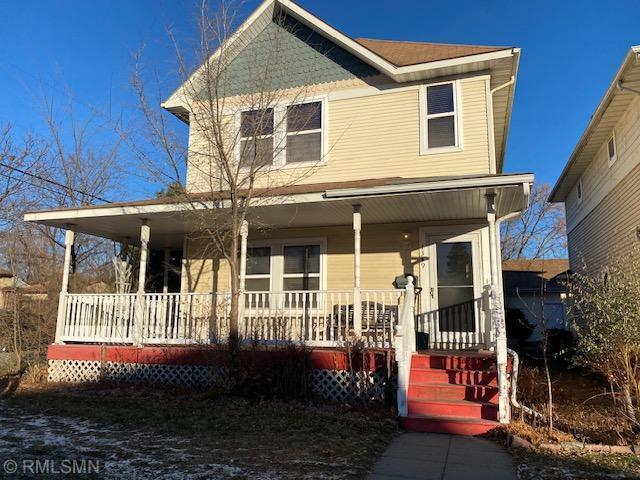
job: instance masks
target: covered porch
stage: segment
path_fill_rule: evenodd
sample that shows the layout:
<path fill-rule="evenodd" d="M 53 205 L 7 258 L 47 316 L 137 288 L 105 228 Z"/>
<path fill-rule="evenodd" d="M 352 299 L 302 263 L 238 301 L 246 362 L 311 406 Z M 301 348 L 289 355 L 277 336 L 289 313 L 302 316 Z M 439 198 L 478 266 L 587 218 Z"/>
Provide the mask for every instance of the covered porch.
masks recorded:
<path fill-rule="evenodd" d="M 282 192 L 252 209 L 241 238 L 240 299 L 239 332 L 244 342 L 277 345 L 294 342 L 316 347 L 337 347 L 356 344 L 372 348 L 396 348 L 397 324 L 411 325 L 416 349 L 489 348 L 496 342 L 491 310 L 491 297 L 502 299 L 492 291 L 501 287 L 498 221 L 520 213 L 527 205 L 531 174 L 446 178 L 402 179 L 299 186 L 290 192 Z M 228 274 L 220 263 L 199 253 L 194 209 L 219 208 L 204 200 L 196 204 L 164 199 L 26 214 L 26 220 L 66 229 L 66 250 L 55 343 L 93 343 L 147 345 L 196 345 L 225 344 L 229 330 L 229 303 Z M 139 286 L 136 292 L 95 294 L 68 292 L 71 247 L 78 232 L 140 246 Z M 164 270 L 162 290 L 145 291 L 150 251 L 164 252 Z M 168 259 L 173 251 L 182 251 L 180 291 L 170 291 Z M 200 269 L 201 277 L 194 281 L 193 271 Z"/>

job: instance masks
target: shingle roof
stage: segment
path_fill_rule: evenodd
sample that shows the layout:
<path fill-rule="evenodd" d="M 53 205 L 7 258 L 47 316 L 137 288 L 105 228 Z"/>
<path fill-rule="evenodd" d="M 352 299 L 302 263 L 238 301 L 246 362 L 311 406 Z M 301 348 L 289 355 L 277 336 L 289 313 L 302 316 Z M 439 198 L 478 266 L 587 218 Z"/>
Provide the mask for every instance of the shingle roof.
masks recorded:
<path fill-rule="evenodd" d="M 512 47 L 494 46 L 459 45 L 457 44 L 444 44 L 424 42 L 382 40 L 363 38 L 355 38 L 356 42 L 398 67 L 449 59 L 510 49 Z"/>
<path fill-rule="evenodd" d="M 548 280 L 556 276 L 569 270 L 569 263 L 568 259 L 515 259 L 502 261 L 502 271 L 512 271 L 537 273 L 541 277 Z"/>

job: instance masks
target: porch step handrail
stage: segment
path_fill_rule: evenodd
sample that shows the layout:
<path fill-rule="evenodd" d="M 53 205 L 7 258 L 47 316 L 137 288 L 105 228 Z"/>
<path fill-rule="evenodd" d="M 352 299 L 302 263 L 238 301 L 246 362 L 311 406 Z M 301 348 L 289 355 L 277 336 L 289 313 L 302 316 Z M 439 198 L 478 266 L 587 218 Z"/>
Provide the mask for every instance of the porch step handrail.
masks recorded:
<path fill-rule="evenodd" d="M 413 277 L 409 276 L 404 295 L 404 299 L 398 324 L 396 328 L 395 343 L 395 353 L 398 370 L 397 388 L 397 401 L 398 415 L 402 417 L 407 416 L 408 412 L 408 393 L 411 362 L 412 356 L 416 349 L 415 300 L 415 288 L 413 282 Z"/>

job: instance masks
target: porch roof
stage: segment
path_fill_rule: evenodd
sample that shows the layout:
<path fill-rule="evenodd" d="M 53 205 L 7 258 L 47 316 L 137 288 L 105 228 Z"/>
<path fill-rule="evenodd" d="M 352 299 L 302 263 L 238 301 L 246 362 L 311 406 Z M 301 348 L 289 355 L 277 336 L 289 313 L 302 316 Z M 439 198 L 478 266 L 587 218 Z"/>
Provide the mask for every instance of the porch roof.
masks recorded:
<path fill-rule="evenodd" d="M 297 185 L 290 191 L 283 189 L 262 192 L 260 204 L 251 209 L 249 217 L 250 226 L 266 226 L 279 228 L 348 225 L 352 223 L 353 204 L 361 206 L 363 224 L 459 220 L 486 220 L 486 193 L 496 193 L 496 212 L 498 218 L 521 212 L 528 204 L 529 189 L 534 178 L 532 174 L 496 174 L 455 177 L 409 178 L 378 179 L 324 184 Z M 142 220 L 147 220 L 151 228 L 151 238 L 149 244 L 151 248 L 181 248 L 184 234 L 195 232 L 202 219 L 196 212 L 214 208 L 214 202 L 225 204 L 225 198 L 200 195 L 173 199 L 159 199 L 84 207 L 76 209 L 64 209 L 30 212 L 25 215 L 25 221 L 61 228 L 72 226 L 75 231 L 118 241 L 134 242 L 138 239 Z"/>

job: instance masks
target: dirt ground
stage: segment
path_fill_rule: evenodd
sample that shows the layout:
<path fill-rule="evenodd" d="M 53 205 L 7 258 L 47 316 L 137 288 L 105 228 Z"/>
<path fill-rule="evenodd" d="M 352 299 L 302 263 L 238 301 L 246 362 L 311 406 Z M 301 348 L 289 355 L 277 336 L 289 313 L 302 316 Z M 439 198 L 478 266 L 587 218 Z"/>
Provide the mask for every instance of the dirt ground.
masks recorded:
<path fill-rule="evenodd" d="M 364 478 L 375 460 L 397 433 L 396 423 L 383 414 L 365 414 L 353 409 L 270 402 L 252 403 L 242 399 L 203 394 L 184 394 L 133 389 L 39 388 L 22 388 L 13 396 L 0 403 L 0 472 L 9 459 L 9 468 L 17 465 L 17 473 L 9 476 L 3 470 L 1 478 L 32 478 L 33 462 L 37 460 L 42 468 L 60 472 L 74 460 L 79 468 L 87 467 L 83 478 L 138 479 L 341 479 Z M 89 470 L 98 464 L 99 472 Z"/>

